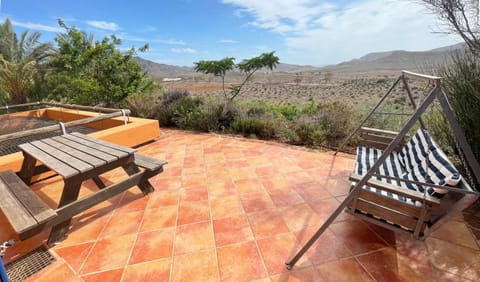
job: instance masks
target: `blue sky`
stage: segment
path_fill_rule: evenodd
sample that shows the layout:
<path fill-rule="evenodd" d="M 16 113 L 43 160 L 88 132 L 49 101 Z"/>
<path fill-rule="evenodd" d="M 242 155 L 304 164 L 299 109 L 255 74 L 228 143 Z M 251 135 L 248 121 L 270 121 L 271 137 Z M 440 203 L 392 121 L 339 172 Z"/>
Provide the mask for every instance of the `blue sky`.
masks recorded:
<path fill-rule="evenodd" d="M 63 19 L 66 24 L 95 35 L 99 39 L 112 33 L 123 40 L 122 48 L 139 47 L 148 42 L 151 49 L 139 56 L 161 63 L 190 66 L 198 60 L 219 59 L 229 56 L 235 57 L 237 61 L 274 50 L 282 62 L 287 63 L 319 66 L 337 63 L 359 57 L 371 52 L 398 50 L 423 51 L 462 42 L 458 36 L 435 33 L 443 28 L 433 15 L 412 0 L 335 0 L 177 0 L 165 1 L 79 0 L 75 1 L 55 0 L 0 0 L 0 20 L 11 19 L 17 32 L 21 32 L 25 29 L 42 32 L 42 41 L 53 42 L 56 34 L 61 31 L 56 23 L 58 18 Z"/>

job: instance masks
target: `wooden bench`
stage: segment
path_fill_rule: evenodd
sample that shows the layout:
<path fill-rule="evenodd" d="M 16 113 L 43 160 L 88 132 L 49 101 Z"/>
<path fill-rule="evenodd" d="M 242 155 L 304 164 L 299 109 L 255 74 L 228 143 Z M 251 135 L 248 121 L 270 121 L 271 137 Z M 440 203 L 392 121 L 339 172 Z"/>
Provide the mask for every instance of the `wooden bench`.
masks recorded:
<path fill-rule="evenodd" d="M 149 171 L 154 171 L 158 173 L 163 171 L 163 166 L 168 162 L 157 159 L 143 155 L 137 153 L 136 152 L 134 156 L 135 160 L 136 161 L 134 161 L 136 165 L 145 169 Z"/>
<path fill-rule="evenodd" d="M 384 161 L 361 188 L 347 206 L 347 211 L 363 219 L 391 229 L 404 231 L 411 234 L 416 238 L 423 238 L 426 234 L 426 228 L 432 226 L 451 210 L 450 206 L 464 198 L 465 202 L 470 201 L 470 196 L 465 196 L 473 190 L 462 178 L 460 174 L 441 149 L 433 140 L 428 132 L 420 128 L 399 150 L 391 152 Z M 370 148 L 361 144 L 357 149 L 357 155 L 354 172 L 350 177 L 353 190 L 374 165 L 383 153 L 380 149 L 390 144 L 386 137 L 379 138 L 377 132 L 384 132 L 368 128 L 362 137 L 375 135 L 375 142 L 369 141 Z"/>
<path fill-rule="evenodd" d="M 19 236 L 20 240 L 24 240 L 36 234 L 43 229 L 46 223 L 57 216 L 57 213 L 52 209 L 12 171 L 8 170 L 0 173 L 0 207 L 13 228 Z"/>

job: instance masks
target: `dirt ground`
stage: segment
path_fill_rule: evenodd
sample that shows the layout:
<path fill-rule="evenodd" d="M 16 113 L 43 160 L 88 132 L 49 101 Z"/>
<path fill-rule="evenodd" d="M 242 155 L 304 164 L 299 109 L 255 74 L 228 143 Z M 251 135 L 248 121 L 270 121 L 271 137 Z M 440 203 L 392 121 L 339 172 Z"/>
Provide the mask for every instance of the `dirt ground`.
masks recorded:
<path fill-rule="evenodd" d="M 316 77 L 312 76 L 304 77 L 293 75 L 287 76 L 275 76 L 273 79 L 267 76 L 257 77 L 252 81 L 248 82 L 237 99 L 247 101 L 263 100 L 274 103 L 288 102 L 304 104 L 311 101 L 336 100 L 340 100 L 355 105 L 360 105 L 366 103 L 372 104 L 378 101 L 387 91 L 398 77 L 394 76 L 381 75 L 377 77 L 373 77 L 361 78 L 357 77 L 345 78 L 330 78 L 326 79 L 322 76 Z M 209 81 L 199 80 L 187 80 L 176 82 L 161 83 L 166 88 L 187 90 L 191 94 L 211 97 L 222 96 L 222 85 L 219 78 L 213 78 Z M 426 83 L 418 81 L 411 81 L 411 89 L 414 97 L 423 96 Z M 394 90 L 391 97 L 401 104 L 406 101 L 406 94 L 403 88 L 399 85 Z M 235 83 L 228 82 L 224 86 L 228 93 L 228 87 Z M 239 81 L 234 81 L 238 85 Z"/>

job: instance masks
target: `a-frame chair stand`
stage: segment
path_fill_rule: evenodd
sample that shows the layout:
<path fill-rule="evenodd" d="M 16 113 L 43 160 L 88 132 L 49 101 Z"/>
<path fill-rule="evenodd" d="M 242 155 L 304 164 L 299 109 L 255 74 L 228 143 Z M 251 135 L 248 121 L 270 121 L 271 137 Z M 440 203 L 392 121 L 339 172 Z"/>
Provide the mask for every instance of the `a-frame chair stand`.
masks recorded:
<path fill-rule="evenodd" d="M 356 179 L 356 184 L 352 188 L 347 196 L 344 200 L 335 210 L 325 222 L 301 249 L 291 259 L 286 262 L 287 269 L 291 269 L 295 264 L 348 205 L 357 198 L 362 188 L 366 185 L 372 185 L 373 179 L 371 179 L 393 151 L 399 146 L 407 134 L 417 121 L 423 126 L 421 119 L 422 115 L 429 106 L 437 99 L 441 107 L 458 143 L 460 152 L 465 158 L 477 182 L 480 183 L 480 166 L 473 153 L 455 117 L 451 107 L 446 97 L 441 88 L 441 78 L 432 76 L 403 71 L 401 76 L 397 80 L 358 128 L 349 136 L 342 146 L 347 143 L 373 113 L 382 103 L 397 84 L 398 82 L 403 81 L 406 90 L 412 104 L 415 108 L 415 104 L 406 80 L 405 76 L 411 76 L 432 81 L 434 83 L 434 87 L 397 135 L 393 137 L 391 141 L 377 160 L 364 175 Z M 447 190 L 454 193 L 459 193 L 465 196 L 459 201 L 450 205 L 450 211 L 437 220 L 434 225 L 429 227 L 429 231 L 421 236 L 418 233 L 411 237 L 424 238 L 434 229 L 445 222 L 454 212 L 462 209 L 467 205 L 478 199 L 480 193 L 472 189 L 466 184 L 467 189 L 447 186 L 441 186 L 433 184 L 421 183 L 423 185 L 440 188 Z M 371 222 L 385 227 L 390 226 L 383 221 L 372 218 Z M 463 180 L 463 184 L 467 183 Z"/>

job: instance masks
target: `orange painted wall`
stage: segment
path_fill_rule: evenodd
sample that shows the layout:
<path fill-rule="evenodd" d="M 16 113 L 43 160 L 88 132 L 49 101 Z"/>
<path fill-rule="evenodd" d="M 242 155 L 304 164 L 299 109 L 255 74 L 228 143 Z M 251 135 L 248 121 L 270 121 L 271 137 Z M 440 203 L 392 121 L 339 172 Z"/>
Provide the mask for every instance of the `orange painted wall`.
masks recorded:
<path fill-rule="evenodd" d="M 160 133 L 159 124 L 157 120 L 130 117 L 127 125 L 124 125 L 123 117 L 109 119 L 92 123 L 84 126 L 102 130 L 89 134 L 90 136 L 120 145 L 131 147 L 137 146 L 159 137 Z M 44 117 L 54 120 L 66 122 L 99 115 L 99 113 L 58 108 L 50 108 L 46 109 L 16 113 L 11 115 L 21 116 Z M 23 159 L 22 152 L 16 153 L 0 157 L 0 171 L 11 169 L 15 171 L 19 171 L 21 167 L 21 163 Z"/>

